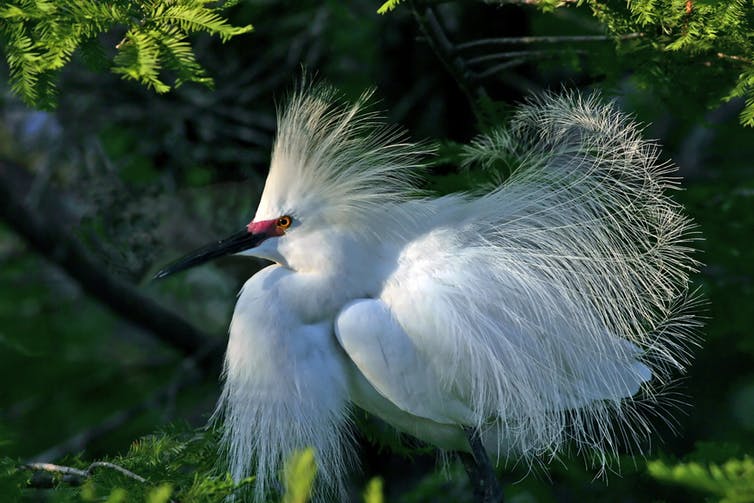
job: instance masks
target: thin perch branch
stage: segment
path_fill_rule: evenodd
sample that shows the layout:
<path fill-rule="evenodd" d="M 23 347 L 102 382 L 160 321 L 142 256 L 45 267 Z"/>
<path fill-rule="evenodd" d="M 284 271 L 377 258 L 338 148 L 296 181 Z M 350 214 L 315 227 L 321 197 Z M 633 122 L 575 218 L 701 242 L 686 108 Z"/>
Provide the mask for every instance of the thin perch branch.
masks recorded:
<path fill-rule="evenodd" d="M 468 59 L 466 63 L 470 65 L 507 59 L 519 58 L 534 59 L 541 57 L 550 57 L 563 54 L 585 54 L 587 51 L 579 50 L 574 51 L 564 50 L 523 50 L 521 51 L 510 51 L 484 55 Z"/>
<path fill-rule="evenodd" d="M 81 480 L 85 480 L 91 477 L 92 473 L 95 468 L 106 468 L 114 470 L 141 483 L 145 483 L 146 479 L 116 464 L 108 462 L 99 461 L 90 464 L 88 468 L 84 470 L 66 466 L 49 463 L 43 463 L 39 462 L 33 463 L 28 463 L 20 466 L 20 469 L 25 469 L 33 471 L 39 471 L 73 477 Z"/>
<path fill-rule="evenodd" d="M 431 48 L 453 78 L 467 99 L 475 115 L 479 117 L 478 101 L 487 96 L 484 88 L 474 83 L 475 75 L 466 65 L 462 58 L 458 57 L 456 47 L 449 41 L 431 8 L 426 8 L 422 14 L 417 9 L 415 3 L 411 0 L 410 5 L 416 21 Z"/>
<path fill-rule="evenodd" d="M 640 38 L 645 34 L 636 32 L 619 36 L 601 35 L 571 36 L 537 36 L 515 37 L 503 37 L 499 38 L 479 39 L 459 44 L 455 47 L 457 51 L 480 47 L 497 46 L 504 46 L 541 43 L 549 44 L 572 43 L 580 43 L 595 42 L 617 40 L 630 40 Z"/>
<path fill-rule="evenodd" d="M 477 77 L 478 79 L 482 79 L 500 72 L 504 70 L 518 66 L 527 63 L 529 60 L 526 58 L 517 58 L 494 66 L 478 74 Z"/>
<path fill-rule="evenodd" d="M 721 52 L 717 52 L 715 57 L 722 59 L 734 61 L 746 64 L 751 64 L 752 60 L 743 56 L 733 55 L 726 54 Z"/>

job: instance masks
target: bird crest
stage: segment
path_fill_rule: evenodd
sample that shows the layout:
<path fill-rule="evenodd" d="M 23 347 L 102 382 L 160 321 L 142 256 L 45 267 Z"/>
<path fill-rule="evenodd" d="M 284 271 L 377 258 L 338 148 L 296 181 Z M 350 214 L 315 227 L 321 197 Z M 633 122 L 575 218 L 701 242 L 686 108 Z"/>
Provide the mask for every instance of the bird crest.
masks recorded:
<path fill-rule="evenodd" d="M 425 156 L 432 151 L 428 147 L 408 142 L 404 131 L 400 128 L 385 126 L 380 119 L 380 114 L 369 109 L 372 91 L 365 92 L 353 103 L 346 102 L 335 89 L 323 84 L 313 85 L 302 84 L 293 94 L 285 108 L 278 110 L 278 130 L 272 152 L 270 168 L 265 187 L 255 218 L 261 220 L 288 213 L 303 220 L 314 215 L 331 223 L 354 228 L 363 225 L 365 219 L 386 205 L 394 205 L 417 195 L 416 182 Z"/>

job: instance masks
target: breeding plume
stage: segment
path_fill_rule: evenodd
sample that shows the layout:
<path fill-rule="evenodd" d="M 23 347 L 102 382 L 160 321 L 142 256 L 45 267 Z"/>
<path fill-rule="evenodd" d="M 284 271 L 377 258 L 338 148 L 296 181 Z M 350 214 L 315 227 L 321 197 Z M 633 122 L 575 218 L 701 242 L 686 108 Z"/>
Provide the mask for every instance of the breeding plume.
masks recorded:
<path fill-rule="evenodd" d="M 469 451 L 470 439 L 479 438 L 495 463 L 547 461 L 569 447 L 604 466 L 620 444 L 639 445 L 652 430 L 648 418 L 673 375 L 684 370 L 695 321 L 690 313 L 689 276 L 697 266 L 690 255 L 693 226 L 666 192 L 676 186 L 672 166 L 658 162 L 658 147 L 640 138 L 637 126 L 612 106 L 574 94 L 541 97 L 521 107 L 507 126 L 477 139 L 464 153 L 467 164 L 506 167 L 505 180 L 483 191 L 432 197 L 416 189 L 429 149 L 405 141 L 401 131 L 383 125 L 367 105 L 368 95 L 349 105 L 329 87 L 299 89 L 281 112 L 268 178 L 254 218 L 242 231 L 186 256 L 158 273 L 158 278 L 231 252 L 273 261 L 247 281 L 241 290 L 230 326 L 222 395 L 216 413 L 222 424 L 231 474 L 237 479 L 256 473 L 255 496 L 258 500 L 276 487 L 280 466 L 293 451 L 313 445 L 318 463 L 318 495 L 345 499 L 343 476 L 355 460 L 350 412 L 358 406 L 407 433 L 446 450 Z"/>

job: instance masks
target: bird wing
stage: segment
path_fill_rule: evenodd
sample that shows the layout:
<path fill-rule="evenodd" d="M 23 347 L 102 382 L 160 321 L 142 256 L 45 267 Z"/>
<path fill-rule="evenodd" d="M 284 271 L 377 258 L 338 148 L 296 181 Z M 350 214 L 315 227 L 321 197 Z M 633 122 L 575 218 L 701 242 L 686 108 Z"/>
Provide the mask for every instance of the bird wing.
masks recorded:
<path fill-rule="evenodd" d="M 389 376 L 392 362 L 382 362 L 379 371 L 373 355 L 356 362 L 365 374 L 387 398 L 400 401 L 399 387 L 433 385 L 432 398 L 456 397 L 471 410 L 477 427 L 496 424 L 512 448 L 531 455 L 555 452 L 566 440 L 604 450 L 615 449 L 615 437 L 638 438 L 651 430 L 632 395 L 643 389 L 639 399 L 654 399 L 653 386 L 667 384 L 670 368 L 683 368 L 685 347 L 695 323 L 684 309 L 689 307 L 688 276 L 695 266 L 688 249 L 690 222 L 664 191 L 673 186 L 668 167 L 657 162 L 657 149 L 641 139 L 635 125 L 610 107 L 579 99 L 550 97 L 522 109 L 508 128 L 478 140 L 479 150 L 468 155 L 520 162 L 508 179 L 485 196 L 456 195 L 409 203 L 404 221 L 417 221 L 417 230 L 404 247 L 378 298 L 389 310 L 391 329 L 363 342 L 388 347 L 387 334 L 404 333 L 423 371 L 434 380 L 401 383 L 412 374 Z M 422 400 L 414 400 L 404 407 L 426 407 Z M 412 360 L 400 363 L 401 369 L 413 366 Z M 390 387 L 377 380 L 395 380 Z"/>
<path fill-rule="evenodd" d="M 474 225 L 459 218 L 453 226 L 436 229 L 408 245 L 401 255 L 398 267 L 388 279 L 378 300 L 361 301 L 342 313 L 339 331 L 341 343 L 363 374 L 381 394 L 409 413 L 437 420 L 484 427 L 496 422 L 502 429 L 497 438 L 511 438 L 510 431 L 521 433 L 510 440 L 519 451 L 541 450 L 560 444 L 567 428 L 567 410 L 588 417 L 596 417 L 599 424 L 607 424 L 608 408 L 619 409 L 621 401 L 636 394 L 652 377 L 652 370 L 640 360 L 644 353 L 636 343 L 612 333 L 604 323 L 597 329 L 598 317 L 591 305 L 580 305 L 539 268 L 525 262 L 498 263 L 503 250 L 493 248 Z M 445 198 L 444 205 L 473 205 L 474 202 Z M 461 416 L 445 412 L 449 403 L 466 412 Z"/>
<path fill-rule="evenodd" d="M 335 333 L 340 344 L 357 367 L 379 394 L 407 413 L 444 424 L 473 424 L 473 412 L 456 398 L 443 393 L 433 369 L 418 351 L 414 343 L 393 316 L 386 304 L 380 300 L 370 299 L 359 299 L 348 304 L 342 309 L 335 321 Z"/>

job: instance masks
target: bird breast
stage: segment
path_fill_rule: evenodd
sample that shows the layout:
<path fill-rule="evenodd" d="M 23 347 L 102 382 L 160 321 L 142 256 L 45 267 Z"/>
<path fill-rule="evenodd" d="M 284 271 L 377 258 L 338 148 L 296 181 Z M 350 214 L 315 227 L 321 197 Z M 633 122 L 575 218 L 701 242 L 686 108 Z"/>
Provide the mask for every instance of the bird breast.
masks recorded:
<path fill-rule="evenodd" d="M 327 485 L 340 492 L 346 463 L 349 456 L 348 405 L 346 360 L 332 334 L 332 318 L 325 313 L 315 318 L 310 311 L 306 281 L 312 279 L 280 266 L 274 265 L 264 269 L 248 280 L 240 293 L 231 324 L 225 364 L 225 383 L 218 407 L 218 415 L 223 418 L 224 437 L 231 473 L 237 481 L 253 471 L 256 475 L 255 496 L 261 501 L 267 488 L 274 485 L 280 467 L 295 450 L 314 447 L 320 472 Z"/>
<path fill-rule="evenodd" d="M 246 376 L 251 386 L 277 389 L 279 393 L 294 393 L 298 396 L 304 387 L 311 387 L 310 381 L 303 382 L 302 376 L 315 372 L 319 375 L 329 376 L 333 381 L 342 383 L 343 362 L 332 335 L 332 321 L 336 309 L 316 309 L 316 304 L 335 303 L 328 292 L 313 292 L 308 284 L 313 279 L 275 264 L 262 270 L 247 281 L 240 293 L 231 324 L 227 356 L 228 373 L 234 376 Z"/>

